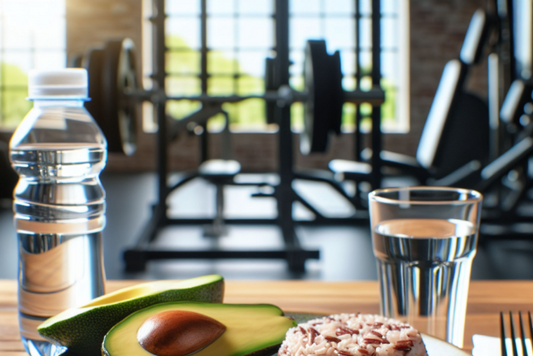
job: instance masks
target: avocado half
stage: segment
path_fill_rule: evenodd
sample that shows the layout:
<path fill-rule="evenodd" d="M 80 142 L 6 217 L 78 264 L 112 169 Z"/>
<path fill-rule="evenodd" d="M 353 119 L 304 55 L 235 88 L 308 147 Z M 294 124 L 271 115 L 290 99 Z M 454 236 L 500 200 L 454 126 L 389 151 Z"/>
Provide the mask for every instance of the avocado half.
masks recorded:
<path fill-rule="evenodd" d="M 38 332 L 45 338 L 56 344 L 64 345 L 74 354 L 82 356 L 92 356 L 100 354 L 103 339 L 107 332 L 116 324 L 132 313 L 158 303 L 178 301 L 194 301 L 219 303 L 223 302 L 224 286 L 223 276 L 217 275 L 208 275 L 183 281 L 169 280 L 145 283 L 122 289 L 95 299 L 82 307 L 69 309 L 47 320 L 38 327 Z"/>
<path fill-rule="evenodd" d="M 265 304 L 229 304 L 209 303 L 173 302 L 155 305 L 134 313 L 112 328 L 105 337 L 102 346 L 102 355 L 109 356 L 153 356 L 153 354 L 145 350 L 138 339 L 139 330 L 148 319 L 159 314 L 177 310 L 196 313 L 211 318 L 224 325 L 226 329 L 220 336 L 205 348 L 189 354 L 196 356 L 218 356 L 271 355 L 276 352 L 285 337 L 287 331 L 292 327 L 297 326 L 294 320 L 284 316 L 282 311 L 277 306 Z"/>

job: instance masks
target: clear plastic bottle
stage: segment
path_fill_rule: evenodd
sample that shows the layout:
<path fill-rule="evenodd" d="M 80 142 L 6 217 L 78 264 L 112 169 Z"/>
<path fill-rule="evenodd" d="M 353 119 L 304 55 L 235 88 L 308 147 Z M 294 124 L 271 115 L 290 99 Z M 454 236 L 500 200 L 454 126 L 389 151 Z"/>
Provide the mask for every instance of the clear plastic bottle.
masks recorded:
<path fill-rule="evenodd" d="M 103 294 L 105 279 L 102 251 L 102 234 L 105 224 L 105 194 L 98 175 L 105 166 L 107 155 L 107 143 L 100 129 L 83 105 L 87 97 L 87 72 L 83 69 L 66 69 L 55 71 L 29 71 L 29 99 L 34 101 L 33 109 L 28 113 L 15 132 L 10 143 L 10 157 L 12 165 L 19 175 L 19 181 L 14 193 L 14 222 L 17 233 L 19 258 L 18 291 L 20 332 L 25 348 L 30 355 L 58 355 L 65 349 L 48 343 L 37 333 L 36 328 L 42 321 L 71 307 L 80 306 Z"/>

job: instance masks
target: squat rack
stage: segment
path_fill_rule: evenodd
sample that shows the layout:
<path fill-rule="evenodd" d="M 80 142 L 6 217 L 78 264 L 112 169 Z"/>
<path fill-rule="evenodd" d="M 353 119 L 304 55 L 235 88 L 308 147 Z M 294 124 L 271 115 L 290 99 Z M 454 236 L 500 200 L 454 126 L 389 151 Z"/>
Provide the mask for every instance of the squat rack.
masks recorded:
<path fill-rule="evenodd" d="M 294 170 L 293 135 L 291 128 L 290 104 L 276 107 L 276 116 L 279 127 L 278 136 L 278 166 L 279 184 L 275 186 L 272 196 L 276 199 L 278 215 L 273 219 L 223 219 L 227 224 L 240 225 L 276 225 L 280 227 L 285 245 L 284 250 L 201 250 L 197 251 L 159 250 L 150 248 L 150 244 L 155 240 L 160 229 L 172 225 L 200 225 L 212 223 L 212 219 L 172 219 L 168 217 L 166 200 L 170 193 L 193 179 L 199 177 L 198 172 L 187 173 L 180 181 L 172 186 L 168 186 L 168 142 L 166 106 L 166 95 L 152 95 L 158 126 L 157 137 L 157 183 L 158 201 L 153 207 L 152 217 L 146 225 L 135 246 L 125 251 L 124 256 L 127 271 L 144 271 L 147 261 L 165 259 L 285 259 L 291 272 L 301 272 L 305 270 L 305 260 L 319 258 L 319 251 L 302 249 L 295 231 L 295 224 L 310 225 L 368 224 L 368 211 L 359 210 L 350 218 L 335 218 L 325 217 L 295 191 L 292 185 L 295 179 L 318 181 L 326 183 L 348 199 L 352 200 L 340 185 L 329 176 L 323 174 L 298 172 Z M 289 0 L 275 0 L 275 21 L 276 57 L 274 61 L 274 83 L 277 88 L 289 84 Z M 150 19 L 153 34 L 152 69 L 151 77 L 154 83 L 154 93 L 164 93 L 166 73 L 165 68 L 165 0 L 153 0 L 152 5 L 153 10 Z M 382 93 L 380 85 L 381 76 L 380 69 L 380 0 L 372 0 L 372 80 L 373 88 Z M 207 0 L 201 0 L 201 50 L 200 75 L 203 104 L 210 104 L 207 94 Z M 380 152 L 382 147 L 380 123 L 381 119 L 380 104 L 373 104 L 372 117 L 371 149 L 375 152 Z M 356 86 L 360 88 L 361 75 L 358 55 L 360 24 L 359 0 L 355 0 L 356 44 Z M 316 219 L 307 221 L 294 221 L 292 213 L 293 205 L 296 201 L 300 202 L 315 215 Z M 381 159 L 379 154 L 373 154 L 371 162 L 374 170 L 370 180 L 372 189 L 381 186 Z M 359 129 L 360 113 L 358 107 L 356 116 L 355 149 L 355 157 L 360 158 L 362 135 Z M 208 135 L 205 123 L 202 123 L 203 133 L 200 138 L 201 162 L 207 160 Z"/>

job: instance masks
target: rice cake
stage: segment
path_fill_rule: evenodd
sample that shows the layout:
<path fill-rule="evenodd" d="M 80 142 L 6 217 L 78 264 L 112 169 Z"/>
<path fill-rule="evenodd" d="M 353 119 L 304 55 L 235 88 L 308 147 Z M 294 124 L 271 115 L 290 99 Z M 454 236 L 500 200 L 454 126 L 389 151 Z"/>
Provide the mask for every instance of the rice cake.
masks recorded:
<path fill-rule="evenodd" d="M 278 353 L 279 356 L 333 355 L 348 356 L 427 356 L 427 352 L 423 343 L 420 333 L 410 325 L 394 319 L 388 319 L 379 315 L 359 314 L 340 314 L 314 319 L 290 329 L 287 333 Z"/>

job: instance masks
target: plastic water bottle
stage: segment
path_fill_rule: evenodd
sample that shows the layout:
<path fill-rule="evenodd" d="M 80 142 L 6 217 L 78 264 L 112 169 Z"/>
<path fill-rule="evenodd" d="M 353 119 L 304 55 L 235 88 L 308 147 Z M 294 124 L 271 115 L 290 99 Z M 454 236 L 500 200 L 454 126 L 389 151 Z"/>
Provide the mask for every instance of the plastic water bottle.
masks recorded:
<path fill-rule="evenodd" d="M 10 142 L 10 157 L 12 165 L 19 175 L 19 180 L 14 193 L 14 224 L 17 232 L 19 260 L 18 286 L 18 299 L 20 332 L 25 348 L 30 355 L 57 355 L 63 352 L 64 348 L 53 345 L 44 340 L 36 331 L 37 326 L 48 318 L 69 308 L 82 305 L 103 294 L 105 278 L 102 253 L 102 231 L 105 225 L 105 193 L 98 176 L 105 165 L 107 154 L 107 143 L 100 129 L 83 105 L 87 98 L 87 72 L 83 69 L 64 69 L 55 71 L 29 71 L 29 99 L 34 101 L 33 108 L 19 125 Z"/>

